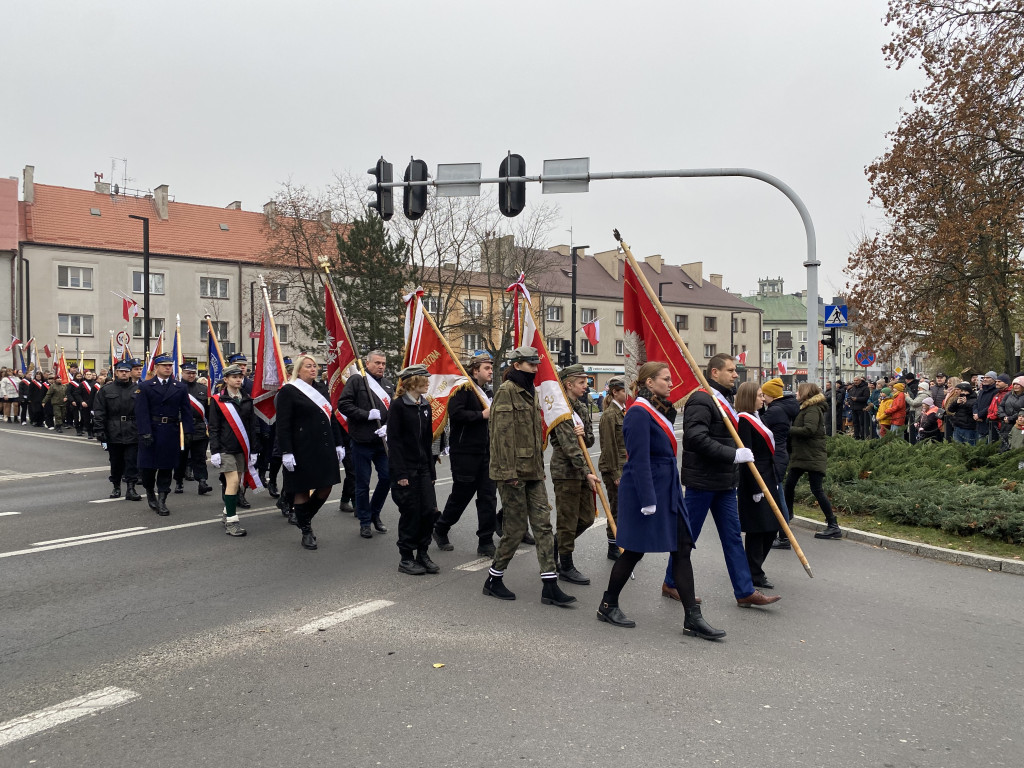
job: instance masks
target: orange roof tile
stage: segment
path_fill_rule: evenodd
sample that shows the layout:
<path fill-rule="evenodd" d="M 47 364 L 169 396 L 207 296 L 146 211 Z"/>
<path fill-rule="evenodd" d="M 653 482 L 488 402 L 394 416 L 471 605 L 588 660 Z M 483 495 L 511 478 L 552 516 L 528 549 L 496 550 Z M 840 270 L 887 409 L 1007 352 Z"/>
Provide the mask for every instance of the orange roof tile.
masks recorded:
<path fill-rule="evenodd" d="M 107 194 L 63 187 L 36 184 L 34 204 L 22 203 L 23 241 L 32 243 L 139 253 L 142 249 L 142 228 L 140 222 L 128 218 L 129 214 L 150 218 L 150 250 L 152 254 L 255 263 L 261 263 L 269 242 L 263 230 L 265 215 L 261 213 L 176 202 L 168 202 L 168 220 L 159 219 L 152 199 Z M 99 209 L 100 216 L 93 215 L 90 209 Z"/>

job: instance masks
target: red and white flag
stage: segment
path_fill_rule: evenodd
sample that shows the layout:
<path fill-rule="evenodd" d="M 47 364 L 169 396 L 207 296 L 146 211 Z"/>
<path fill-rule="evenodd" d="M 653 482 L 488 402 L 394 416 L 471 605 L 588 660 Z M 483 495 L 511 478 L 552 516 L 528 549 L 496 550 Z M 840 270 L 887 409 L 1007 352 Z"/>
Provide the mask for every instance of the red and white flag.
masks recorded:
<path fill-rule="evenodd" d="M 155 366 L 154 361 L 156 357 L 163 354 L 164 332 L 162 329 L 155 344 L 150 357 L 147 363 L 146 373 L 143 379 L 147 380 L 155 376 Z"/>
<path fill-rule="evenodd" d="M 21 341 L 17 336 L 12 336 L 12 341 L 4 351 L 9 352 L 17 345 L 21 345 Z"/>
<path fill-rule="evenodd" d="M 677 403 L 701 386 L 699 380 L 694 373 L 674 336 L 665 323 L 653 300 L 629 261 L 625 262 L 623 307 L 625 339 L 624 344 L 626 374 L 634 382 L 640 368 L 647 361 L 667 362 L 671 372 L 672 386 L 669 396 L 670 402 Z"/>
<path fill-rule="evenodd" d="M 123 307 L 123 318 L 126 323 L 139 316 L 140 312 L 139 305 L 133 299 L 122 297 Z"/>
<path fill-rule="evenodd" d="M 68 385 L 71 379 L 63 349 L 61 349 L 57 360 L 56 367 L 57 373 L 60 380 L 64 385 Z"/>
<path fill-rule="evenodd" d="M 595 320 L 583 325 L 582 330 L 583 334 L 591 345 L 596 347 L 599 341 L 599 320 Z"/>
<path fill-rule="evenodd" d="M 523 311 L 523 332 L 522 345 L 534 347 L 540 359 L 535 380 L 537 400 L 541 410 L 544 444 L 546 445 L 551 430 L 559 423 L 572 417 L 572 413 L 551 359 L 543 335 L 539 329 L 530 304 L 524 302 Z"/>
<path fill-rule="evenodd" d="M 47 358 L 52 359 L 53 355 L 48 345 L 44 344 L 44 352 L 47 357 Z"/>
<path fill-rule="evenodd" d="M 788 364 L 786 360 L 779 360 L 777 364 L 777 370 L 780 375 L 788 375 Z"/>
<path fill-rule="evenodd" d="M 260 330 L 260 334 L 254 366 L 252 397 L 257 416 L 268 424 L 273 424 L 276 419 L 275 397 L 278 390 L 287 380 L 286 372 L 277 332 L 269 307 L 265 304 Z"/>
<path fill-rule="evenodd" d="M 738 365 L 746 366 L 747 356 L 747 351 L 742 351 L 737 355 L 737 359 L 736 361 Z"/>
<path fill-rule="evenodd" d="M 327 378 L 330 402 L 333 408 L 337 402 L 346 381 L 351 375 L 358 373 L 354 343 L 349 336 L 334 293 L 329 283 L 325 283 L 325 315 Z M 334 415 L 347 432 L 347 419 L 335 409 Z"/>
<path fill-rule="evenodd" d="M 422 292 L 413 292 L 407 296 L 407 317 L 411 325 L 408 345 L 405 352 L 405 366 L 421 364 L 427 367 L 429 374 L 429 384 L 427 394 L 431 403 L 433 432 L 435 438 L 441 433 L 447 420 L 448 400 L 453 391 L 469 381 L 468 376 L 437 327 L 425 311 L 421 299 Z"/>
<path fill-rule="evenodd" d="M 506 288 L 506 293 L 513 293 L 512 304 L 512 320 L 513 342 L 514 347 L 522 346 L 523 343 L 521 337 L 522 322 L 519 297 L 522 296 L 529 306 L 532 302 L 530 294 L 525 282 L 525 273 L 521 272 L 519 278 L 512 284 Z"/>

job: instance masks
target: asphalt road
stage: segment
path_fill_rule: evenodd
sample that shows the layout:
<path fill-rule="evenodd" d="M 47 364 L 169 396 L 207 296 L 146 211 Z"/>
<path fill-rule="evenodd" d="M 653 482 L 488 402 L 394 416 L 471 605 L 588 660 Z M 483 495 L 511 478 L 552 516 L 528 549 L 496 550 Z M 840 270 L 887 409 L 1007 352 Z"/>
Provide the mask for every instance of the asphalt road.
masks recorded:
<path fill-rule="evenodd" d="M 659 595 L 665 556 L 651 555 L 640 564 L 620 603 L 639 627 L 627 631 L 596 622 L 594 613 L 609 572 L 602 525 L 585 534 L 577 546 L 576 564 L 594 579 L 590 587 L 562 585 L 581 599 L 573 610 L 542 606 L 536 558 L 528 547 L 511 564 L 505 581 L 520 597 L 508 604 L 481 595 L 487 564 L 476 557 L 472 508 L 452 533 L 455 552 L 431 554 L 442 567 L 441 575 L 414 577 L 398 574 L 394 505 L 384 509 L 391 533 L 362 541 L 355 520 L 329 503 L 315 520 L 320 550 L 308 553 L 264 494 L 243 517 L 247 538 L 229 539 L 219 527 L 219 501 L 189 493 L 170 497 L 171 517 L 159 518 L 142 502 L 103 502 L 108 493 L 104 454 L 94 442 L 0 424 L 0 766 L 290 766 L 305 764 L 360 766 L 684 765 L 785 766 L 1018 766 L 1024 763 L 1024 582 L 1020 577 L 942 563 L 850 542 L 819 541 L 797 531 L 816 577 L 809 580 L 792 552 L 772 553 L 766 568 L 784 599 L 769 609 L 736 608 L 713 525 L 707 527 L 693 558 L 706 618 L 729 633 L 719 644 L 682 636 L 682 608 Z M 437 484 L 442 504 L 450 483 L 446 461 Z"/>

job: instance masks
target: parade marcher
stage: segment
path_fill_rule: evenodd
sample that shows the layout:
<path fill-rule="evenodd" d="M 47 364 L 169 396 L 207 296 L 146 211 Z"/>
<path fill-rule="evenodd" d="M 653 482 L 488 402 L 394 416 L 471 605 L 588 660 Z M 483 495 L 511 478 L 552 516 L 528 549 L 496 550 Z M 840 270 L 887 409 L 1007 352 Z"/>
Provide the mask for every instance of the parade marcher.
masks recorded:
<path fill-rule="evenodd" d="M 31 425 L 37 427 L 43 427 L 45 423 L 45 414 L 43 402 L 49 386 L 48 382 L 42 371 L 37 370 L 32 378 L 28 392 L 28 408 Z"/>
<path fill-rule="evenodd" d="M 624 549 L 612 568 L 607 589 L 597 612 L 598 620 L 622 627 L 634 627 L 635 623 L 624 615 L 618 605 L 618 598 L 635 567 L 647 552 L 670 552 L 675 582 L 685 611 L 684 632 L 706 639 L 720 639 L 726 632 L 711 627 L 704 619 L 695 593 L 691 554 L 694 545 L 688 524 L 682 490 L 676 471 L 677 440 L 674 432 L 675 410 L 668 398 L 671 391 L 671 372 L 667 364 L 660 362 L 646 362 L 639 370 L 634 392 L 636 399 L 626 412 L 623 423 L 623 434 L 628 458 L 624 466 L 619 487 L 618 542 Z"/>
<path fill-rule="evenodd" d="M 700 389 L 691 394 L 684 407 L 683 446 L 681 481 L 686 490 L 684 500 L 690 532 L 696 544 L 709 511 L 717 528 L 737 604 L 744 607 L 768 605 L 781 599 L 778 595 L 767 596 L 754 588 L 742 541 L 737 506 L 737 466 L 755 460 L 750 448 L 737 448 L 733 439 L 723 420 L 722 408 L 730 419 L 736 419 L 731 402 L 733 387 L 738 377 L 735 360 L 731 355 L 717 354 L 708 361 L 706 374 L 710 390 Z M 671 588 L 673 562 L 671 557 L 665 583 Z"/>
<path fill-rule="evenodd" d="M 122 361 L 115 366 L 114 380 L 107 383 L 96 394 L 93 401 L 93 431 L 108 455 L 110 466 L 109 479 L 113 486 L 109 498 L 118 498 L 121 494 L 120 485 L 123 478 L 126 484 L 125 498 L 130 501 L 139 501 L 141 497 L 136 490 L 136 484 L 139 480 L 138 465 L 138 434 L 136 423 L 135 398 L 139 392 L 139 387 L 131 381 L 130 375 L 132 366 L 130 361 Z"/>
<path fill-rule="evenodd" d="M 623 435 L 623 423 L 626 407 L 627 396 L 625 379 L 614 376 L 607 384 L 608 395 L 603 400 L 604 407 L 599 423 L 599 433 L 601 449 L 598 465 L 607 493 L 611 519 L 606 526 L 608 546 L 607 557 L 613 561 L 619 558 L 619 547 L 611 526 L 612 520 L 617 524 L 617 515 L 618 493 L 622 473 L 627 457 Z"/>
<path fill-rule="evenodd" d="M 769 486 L 774 482 L 778 490 L 777 501 L 787 520 L 792 520 L 792 511 L 786 506 L 783 486 L 790 458 L 789 451 L 789 434 L 790 428 L 799 410 L 799 404 L 794 394 L 785 391 L 782 379 L 777 377 L 762 383 L 762 391 L 766 405 L 762 420 L 775 437 L 774 474 L 763 478 Z M 776 539 L 772 546 L 779 549 L 791 549 L 791 544 L 784 532 L 780 530 Z M 865 439 L 870 436 L 870 419 L 867 419 L 864 435 Z"/>
<path fill-rule="evenodd" d="M 514 600 L 517 596 L 503 584 L 504 573 L 516 552 L 529 523 L 536 539 L 536 552 L 542 579 L 542 604 L 566 606 L 576 601 L 576 597 L 563 593 L 558 584 L 554 556 L 554 543 L 550 519 L 550 507 L 545 487 L 543 452 L 543 429 L 535 385 L 535 378 L 540 360 L 535 347 L 522 346 L 512 351 L 503 381 L 492 402 L 490 420 L 490 477 L 497 483 L 505 516 L 503 532 L 482 593 L 503 600 Z"/>
<path fill-rule="evenodd" d="M 185 362 L 182 367 L 182 382 L 187 390 L 190 408 L 192 412 L 195 429 L 190 440 L 186 442 L 180 454 L 179 462 L 174 471 L 175 488 L 174 493 L 184 493 L 183 480 L 188 479 L 198 481 L 198 494 L 203 495 L 212 491 L 212 487 L 207 483 L 208 475 L 206 455 L 210 442 L 209 433 L 209 400 L 207 387 L 199 382 L 196 364 L 191 362 Z"/>
<path fill-rule="evenodd" d="M 294 515 L 302 536 L 301 547 L 312 551 L 318 548 L 317 539 L 311 528 L 311 521 L 329 497 L 332 486 L 340 482 L 340 467 L 345 454 L 341 438 L 341 427 L 333 416 L 331 404 L 314 384 L 318 371 L 317 361 L 311 356 L 302 354 L 295 359 L 291 378 L 278 392 L 276 398 L 276 434 L 286 478 L 285 484 L 294 490 Z"/>
<path fill-rule="evenodd" d="M 430 558 L 428 552 L 436 506 L 434 483 L 436 479 L 435 463 L 432 453 L 433 433 L 431 405 L 424 395 L 429 387 L 429 372 L 425 365 L 411 365 L 399 372 L 399 383 L 389 409 L 387 424 L 388 458 L 392 497 L 399 509 L 398 544 L 400 555 L 399 571 L 410 575 L 437 574 L 441 570 Z"/>
<path fill-rule="evenodd" d="M 155 376 L 138 384 L 139 391 L 135 398 L 137 428 L 139 433 L 139 456 L 138 463 L 150 508 L 162 516 L 170 514 L 165 502 L 171 490 L 172 472 L 178 464 L 182 439 L 189 441 L 195 428 L 186 385 L 173 379 L 173 357 L 167 353 L 153 357 Z"/>
<path fill-rule="evenodd" d="M 20 380 L 13 369 L 0 369 L 0 395 L 3 401 L 3 416 L 7 423 L 16 423 L 19 419 L 20 397 Z"/>
<path fill-rule="evenodd" d="M 86 370 L 84 374 L 84 381 L 80 388 L 79 403 L 82 409 L 81 416 L 81 420 L 84 424 L 89 439 L 93 439 L 94 435 L 94 428 L 92 414 L 96 394 L 98 393 L 100 385 L 95 371 L 91 370 Z"/>
<path fill-rule="evenodd" d="M 591 580 L 577 569 L 573 561 L 575 540 L 593 525 L 596 516 L 595 493 L 598 477 L 590 472 L 586 458 L 577 438 L 582 436 L 585 446 L 590 449 L 595 443 L 591 412 L 585 396 L 588 384 L 584 366 L 574 363 L 558 373 L 572 411 L 572 417 L 555 425 L 549 433 L 552 450 L 549 466 L 555 496 L 556 516 L 556 548 L 558 575 L 562 580 L 581 585 L 589 585 Z"/>
<path fill-rule="evenodd" d="M 466 369 L 472 379 L 449 396 L 448 411 L 451 439 L 449 451 L 453 484 L 447 502 L 434 528 L 433 535 L 440 550 L 450 551 L 454 548 L 448 537 L 449 531 L 459 520 L 475 494 L 478 526 L 476 533 L 478 540 L 477 554 L 484 557 L 493 557 L 496 551 L 493 539 L 496 522 L 497 490 L 489 475 L 489 438 L 488 429 L 492 396 L 493 361 L 489 354 L 484 353 L 474 357 Z"/>
<path fill-rule="evenodd" d="M 133 383 L 138 383 L 142 380 L 143 368 L 144 367 L 142 361 L 138 358 L 132 358 L 130 362 L 132 366 L 130 374 L 130 378 Z"/>
<path fill-rule="evenodd" d="M 388 531 L 381 519 L 381 513 L 389 491 L 390 481 L 388 472 L 387 449 L 385 445 L 387 413 L 394 395 L 393 384 L 385 376 L 386 357 L 382 351 L 374 350 L 367 355 L 364 362 L 365 375 L 353 375 L 347 381 L 338 400 L 337 408 L 347 419 L 356 479 L 355 494 L 355 507 L 360 527 L 360 537 L 372 539 L 371 524 L 380 534 Z M 371 469 L 377 471 L 377 483 L 371 499 L 370 492 Z"/>
<path fill-rule="evenodd" d="M 20 404 L 20 422 L 22 426 L 26 425 L 29 421 L 29 403 L 32 387 L 33 389 L 32 379 L 26 375 L 21 375 L 19 386 Z"/>
<path fill-rule="evenodd" d="M 804 381 L 798 386 L 797 398 L 800 403 L 800 409 L 790 430 L 791 444 L 791 457 L 789 473 L 784 488 L 788 508 L 793 509 L 796 486 L 803 474 L 808 474 L 811 490 L 826 520 L 827 528 L 814 534 L 817 539 L 842 539 L 842 533 L 828 498 L 823 489 L 823 483 L 827 466 L 825 423 L 827 418 L 825 400 L 816 383 Z"/>
<path fill-rule="evenodd" d="M 240 526 L 237 511 L 237 494 L 240 486 L 254 477 L 254 469 L 260 448 L 256 426 L 256 418 L 252 398 L 240 391 L 244 376 L 241 366 L 229 365 L 224 371 L 223 376 L 225 385 L 219 394 L 215 396 L 209 415 L 209 440 L 212 466 L 220 469 L 225 479 L 222 520 L 226 534 L 233 537 L 246 536 L 246 530 Z M 199 430 L 205 432 L 206 423 L 197 422 Z"/>
<path fill-rule="evenodd" d="M 744 546 L 754 586 L 761 589 L 774 589 L 763 569 L 763 565 L 781 528 L 768 500 L 763 493 L 761 488 L 749 471 L 741 471 L 739 475 L 737 494 L 741 530 L 745 533 Z M 777 482 L 773 482 L 776 470 L 774 458 L 777 442 L 775 436 L 758 414 L 765 398 L 760 387 L 752 382 L 745 382 L 740 385 L 735 397 L 735 407 L 739 417 L 737 432 L 744 445 L 752 451 L 755 465 L 778 507 L 780 495 Z"/>
<path fill-rule="evenodd" d="M 68 387 L 56 376 L 51 376 L 48 382 L 49 386 L 42 401 L 43 407 L 50 406 L 52 414 L 52 430 L 62 434 L 66 416 L 66 410 L 68 401 L 67 392 Z"/>

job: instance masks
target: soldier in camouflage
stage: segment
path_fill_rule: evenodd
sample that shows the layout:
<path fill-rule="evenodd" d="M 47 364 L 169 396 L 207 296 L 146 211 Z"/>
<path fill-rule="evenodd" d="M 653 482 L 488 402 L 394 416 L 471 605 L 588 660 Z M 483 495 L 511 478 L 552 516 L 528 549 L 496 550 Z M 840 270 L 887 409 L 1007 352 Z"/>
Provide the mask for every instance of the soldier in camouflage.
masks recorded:
<path fill-rule="evenodd" d="M 619 556 L 619 549 L 612 527 L 611 520 L 617 521 L 618 486 L 627 457 L 623 437 L 623 423 L 627 396 L 624 379 L 616 377 L 608 382 L 608 392 L 599 424 L 599 431 L 601 450 L 598 467 L 606 488 L 609 504 L 610 520 L 606 527 L 608 543 L 607 559 L 616 560 Z"/>
<path fill-rule="evenodd" d="M 594 493 L 599 479 L 591 472 L 578 438 L 582 437 L 587 449 L 595 444 L 591 412 L 585 396 L 588 385 L 583 365 L 577 364 L 564 368 L 559 374 L 573 412 L 571 420 L 563 420 L 550 431 L 552 446 L 550 469 L 556 499 L 556 538 L 559 578 L 572 583 L 589 586 L 591 580 L 578 570 L 573 563 L 574 541 L 594 523 L 596 512 Z"/>
<path fill-rule="evenodd" d="M 576 598 L 566 594 L 559 588 L 555 568 L 550 510 L 545 487 L 542 440 L 543 432 L 534 381 L 540 359 L 534 347 L 525 346 L 515 349 L 510 355 L 504 381 L 497 391 L 492 402 L 489 423 L 490 464 L 489 477 L 497 483 L 505 516 L 503 532 L 482 594 L 505 600 L 514 600 L 516 596 L 503 583 L 504 572 L 516 552 L 529 523 L 536 538 L 536 552 L 541 571 L 543 604 L 565 606 L 575 602 Z"/>

